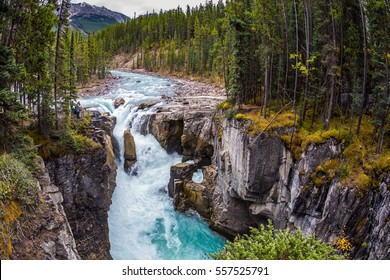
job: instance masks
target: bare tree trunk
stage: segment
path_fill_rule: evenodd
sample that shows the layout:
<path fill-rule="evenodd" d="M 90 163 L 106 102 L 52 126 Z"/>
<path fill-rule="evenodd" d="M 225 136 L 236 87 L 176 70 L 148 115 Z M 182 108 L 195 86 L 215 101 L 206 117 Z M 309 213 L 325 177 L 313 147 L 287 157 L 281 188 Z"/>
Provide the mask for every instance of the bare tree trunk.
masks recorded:
<path fill-rule="evenodd" d="M 359 0 L 359 4 L 361 17 L 363 36 L 364 42 L 364 66 L 363 81 L 362 90 L 363 100 L 359 117 L 357 129 L 356 133 L 359 134 L 363 115 L 368 101 L 368 96 L 366 88 L 367 84 L 368 59 L 367 40 L 367 34 L 365 17 L 363 4 L 362 0 Z"/>
<path fill-rule="evenodd" d="M 381 154 L 383 145 L 384 135 L 386 123 L 389 114 L 390 108 L 390 91 L 389 87 L 390 81 L 389 60 L 387 54 L 386 57 L 386 78 L 385 95 L 386 93 L 388 97 L 387 100 L 387 107 L 383 115 L 380 128 L 379 135 L 377 150 L 377 153 Z M 385 54 L 389 53 L 388 49 Z"/>
<path fill-rule="evenodd" d="M 327 116 L 325 120 L 325 130 L 328 130 L 330 127 L 330 122 L 333 112 L 333 107 L 335 92 L 337 74 L 336 65 L 336 46 L 336 32 L 335 19 L 332 13 L 331 15 L 332 29 L 332 45 L 333 51 L 332 49 L 331 66 L 330 72 L 331 78 L 331 92 L 329 100 L 328 111 Z M 333 3 L 332 0 L 330 0 L 330 8 L 332 11 L 333 7 Z"/>
<path fill-rule="evenodd" d="M 303 105 L 301 115 L 301 122 L 305 122 L 306 112 L 307 102 L 307 98 L 309 83 L 309 78 L 310 64 L 309 60 L 311 59 L 311 39 L 312 35 L 311 10 L 311 4 L 310 0 L 306 0 L 304 1 L 305 11 L 305 22 L 306 44 L 306 68 L 308 72 L 306 75 L 305 82 L 304 94 L 303 101 Z"/>
<path fill-rule="evenodd" d="M 284 104 L 286 99 L 286 95 L 288 83 L 288 75 L 290 63 L 289 62 L 289 49 L 288 34 L 289 28 L 288 9 L 288 2 L 287 2 L 284 0 L 282 0 L 284 17 L 285 31 L 284 29 L 285 39 L 285 72 L 284 83 L 284 87 L 283 104 Z"/>
<path fill-rule="evenodd" d="M 269 63 L 270 57 L 268 53 L 267 52 L 266 62 L 265 60 L 265 65 L 264 90 L 264 102 L 263 106 L 264 110 L 264 118 L 267 118 L 267 110 L 269 90 Z"/>
<path fill-rule="evenodd" d="M 269 104 L 272 98 L 272 94 L 273 86 L 272 88 L 273 74 L 273 70 L 274 64 L 273 66 L 274 59 L 274 55 L 272 51 L 270 61 L 269 79 L 269 93 L 268 102 Z M 268 113 L 270 116 L 271 112 L 271 108 L 272 107 L 268 106 L 269 108 Z"/>
<path fill-rule="evenodd" d="M 296 65 L 298 64 L 299 41 L 299 37 L 298 20 L 297 7 L 296 0 L 294 0 L 294 5 L 295 23 L 296 43 L 296 50 L 295 48 L 296 54 Z M 297 118 L 296 100 L 297 96 L 297 92 L 298 74 L 298 69 L 296 66 L 295 72 L 294 92 L 293 101 L 294 121 L 294 128 L 296 128 Z M 293 140 L 295 129 L 291 135 L 290 142 L 290 148 L 292 145 Z"/>
<path fill-rule="evenodd" d="M 295 48 L 296 54 L 296 65 L 298 64 L 299 43 L 299 36 L 298 21 L 298 17 L 296 0 L 294 0 L 294 5 L 295 23 L 296 41 L 296 50 Z M 295 72 L 294 92 L 293 101 L 293 108 L 295 115 L 295 117 L 294 126 L 296 122 L 296 102 L 297 94 L 298 76 L 298 69 L 296 66 Z"/>

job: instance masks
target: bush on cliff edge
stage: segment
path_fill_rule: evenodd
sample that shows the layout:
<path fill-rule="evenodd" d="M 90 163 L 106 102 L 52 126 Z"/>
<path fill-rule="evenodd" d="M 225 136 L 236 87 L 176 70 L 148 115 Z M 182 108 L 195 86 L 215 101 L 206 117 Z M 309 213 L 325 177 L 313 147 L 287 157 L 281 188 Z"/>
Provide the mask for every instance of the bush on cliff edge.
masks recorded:
<path fill-rule="evenodd" d="M 12 252 L 13 225 L 21 216 L 26 207 L 35 207 L 38 201 L 38 188 L 31 172 L 26 165 L 16 158 L 18 156 L 5 154 L 0 156 L 0 259 L 10 259 Z"/>
<path fill-rule="evenodd" d="M 287 230 L 275 230 L 271 222 L 267 226 L 261 225 L 260 230 L 255 228 L 250 228 L 250 234 L 236 237 L 233 243 L 228 241 L 223 250 L 211 256 L 217 260 L 337 260 L 345 258 L 339 255 L 337 250 L 328 244 L 314 238 L 314 236 L 304 237 L 300 230 L 294 233 L 292 233 Z"/>

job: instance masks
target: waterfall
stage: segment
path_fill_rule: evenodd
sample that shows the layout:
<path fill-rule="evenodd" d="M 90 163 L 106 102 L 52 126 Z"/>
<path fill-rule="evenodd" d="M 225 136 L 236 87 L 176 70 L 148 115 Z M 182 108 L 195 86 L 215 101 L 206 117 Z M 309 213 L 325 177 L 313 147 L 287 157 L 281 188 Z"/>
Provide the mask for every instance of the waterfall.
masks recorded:
<path fill-rule="evenodd" d="M 106 96 L 81 99 L 82 106 L 92 106 L 102 111 L 110 111 L 117 119 L 117 124 L 114 130 L 114 137 L 119 141 L 122 158 L 124 149 L 123 136 L 124 131 L 130 127 L 136 144 L 137 161 L 134 167 L 136 171 L 133 175 L 128 175 L 123 168 L 123 157 L 118 164 L 117 186 L 113 194 L 112 203 L 109 213 L 109 232 L 111 248 L 111 254 L 114 259 L 130 260 L 135 259 L 141 260 L 154 259 L 206 259 L 210 253 L 215 252 L 223 246 L 225 240 L 209 229 L 207 224 L 195 213 L 190 213 L 181 214 L 174 211 L 172 199 L 168 197 L 167 186 L 170 176 L 170 167 L 175 164 L 181 162 L 182 157 L 177 154 L 168 154 L 153 136 L 148 134 L 149 118 L 156 106 L 145 110 L 137 110 L 140 104 L 146 102 L 163 102 L 162 94 L 170 95 L 174 94 L 174 86 L 169 85 L 167 80 L 151 76 L 119 72 L 114 72 L 114 74 L 122 77 L 118 85 Z M 113 106 L 114 100 L 120 96 L 127 102 L 116 110 Z"/>

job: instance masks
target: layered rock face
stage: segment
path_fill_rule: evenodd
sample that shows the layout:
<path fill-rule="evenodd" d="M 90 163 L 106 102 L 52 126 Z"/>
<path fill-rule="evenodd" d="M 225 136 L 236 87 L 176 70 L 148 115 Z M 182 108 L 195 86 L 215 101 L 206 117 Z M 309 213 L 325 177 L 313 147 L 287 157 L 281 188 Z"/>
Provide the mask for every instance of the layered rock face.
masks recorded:
<path fill-rule="evenodd" d="M 389 232 L 390 205 L 389 174 L 383 174 L 379 190 L 369 190 L 362 195 L 356 188 L 351 188 L 338 184 L 339 180 L 335 178 L 328 184 L 319 187 L 312 185 L 310 176 L 314 171 L 316 167 L 328 160 L 339 156 L 344 148 L 334 140 L 329 140 L 325 143 L 320 145 L 310 145 L 298 161 L 293 162 L 291 154 L 286 148 L 278 136 L 271 137 L 265 134 L 261 136 L 250 136 L 246 134 L 242 125 L 235 120 L 229 121 L 225 120 L 222 126 L 223 130 L 222 140 L 216 142 L 215 162 L 218 172 L 213 199 L 213 211 L 212 222 L 216 228 L 223 231 L 239 233 L 245 231 L 249 225 L 257 225 L 271 218 L 276 228 L 300 229 L 306 234 L 314 234 L 319 238 L 326 241 L 332 242 L 344 235 L 354 245 L 354 250 L 351 254 L 354 258 L 381 259 L 390 259 L 390 250 L 388 245 L 390 241 Z M 240 219 L 236 219 L 239 212 Z"/>
<path fill-rule="evenodd" d="M 310 145 L 298 160 L 294 161 L 292 155 L 275 131 L 271 137 L 267 132 L 259 136 L 251 136 L 245 133 L 246 126 L 236 120 L 223 120 L 221 124 L 214 118 L 210 125 L 206 120 L 201 126 L 198 118 L 185 117 L 189 114 L 183 113 L 184 126 L 180 144 L 184 157 L 191 155 L 196 164 L 180 164 L 172 167 L 169 191 L 174 200 L 175 208 L 181 212 L 192 208 L 209 221 L 211 227 L 228 237 L 247 232 L 250 226 L 256 227 L 270 219 L 276 228 L 281 229 L 289 228 L 293 230 L 300 228 L 306 234 L 315 234 L 317 238 L 333 243 L 339 238 L 344 237 L 351 242 L 354 249 L 349 255 L 356 259 L 390 259 L 390 238 L 390 205 L 389 174 L 382 174 L 379 189 L 371 189 L 362 195 L 356 188 L 342 186 L 336 177 L 319 187 L 311 182 L 311 176 L 317 167 L 327 161 L 340 156 L 343 151 L 342 145 L 331 139 L 321 145 Z M 213 153 L 211 165 L 203 164 L 204 181 L 198 185 L 190 180 L 198 164 Z M 205 143 L 212 146 L 208 153 L 197 153 L 197 147 L 206 147 L 197 143 Z M 187 146 L 189 151 L 186 155 L 185 139 L 192 137 L 195 144 Z M 156 116 L 153 121 L 155 126 L 163 119 Z M 195 111 L 191 116 L 196 116 Z"/>
<path fill-rule="evenodd" d="M 39 199 L 39 203 L 36 209 L 27 213 L 28 218 L 17 223 L 17 225 L 14 230 L 15 237 L 12 243 L 12 259 L 57 260 L 76 260 L 80 259 L 76 246 L 72 231 L 62 205 L 63 197 L 57 186 L 53 185 L 50 179 L 48 172 L 42 159 L 38 159 L 37 183 Z"/>
<path fill-rule="evenodd" d="M 97 139 L 101 140 L 102 148 L 91 150 L 78 155 L 71 155 L 60 157 L 47 163 L 51 179 L 60 190 L 64 198 L 63 205 L 75 238 L 78 251 L 82 259 L 112 259 L 109 252 L 110 248 L 108 233 L 108 211 L 111 204 L 111 197 L 116 184 L 116 165 L 114 161 L 115 157 L 112 144 L 112 138 L 103 131 L 98 129 L 95 133 Z"/>

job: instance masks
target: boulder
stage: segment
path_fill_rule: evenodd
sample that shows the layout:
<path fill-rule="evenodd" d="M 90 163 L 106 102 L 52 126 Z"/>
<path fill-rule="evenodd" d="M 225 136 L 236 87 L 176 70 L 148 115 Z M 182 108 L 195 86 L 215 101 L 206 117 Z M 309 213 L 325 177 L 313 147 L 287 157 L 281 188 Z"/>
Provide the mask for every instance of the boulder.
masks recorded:
<path fill-rule="evenodd" d="M 187 201 L 187 205 L 192 209 L 196 210 L 202 217 L 209 219 L 210 217 L 210 202 L 209 197 L 207 193 L 207 188 L 204 184 L 200 184 L 192 182 L 183 185 L 183 190 Z"/>
<path fill-rule="evenodd" d="M 171 112 L 164 112 L 152 116 L 150 120 L 151 122 L 151 132 L 156 138 L 162 146 L 169 153 L 177 152 L 178 153 L 182 153 L 181 136 L 182 138 L 184 125 L 183 120 L 183 114 L 180 112 L 173 113 Z"/>
<path fill-rule="evenodd" d="M 137 159 L 136 152 L 136 148 L 134 138 L 131 132 L 130 128 L 126 130 L 125 129 L 124 136 L 124 168 L 126 172 L 129 172 L 135 163 Z"/>
<path fill-rule="evenodd" d="M 116 98 L 114 102 L 114 105 L 115 109 L 116 109 L 122 105 L 126 104 L 125 103 L 125 100 L 122 98 Z"/>
<path fill-rule="evenodd" d="M 189 163 L 180 163 L 171 167 L 170 176 L 170 180 L 168 186 L 168 192 L 170 197 L 174 197 L 174 196 L 177 191 L 176 189 L 175 191 L 175 180 L 180 180 L 185 183 L 191 181 L 193 173 L 197 170 L 196 165 Z M 177 190 L 180 191 L 182 190 Z"/>

